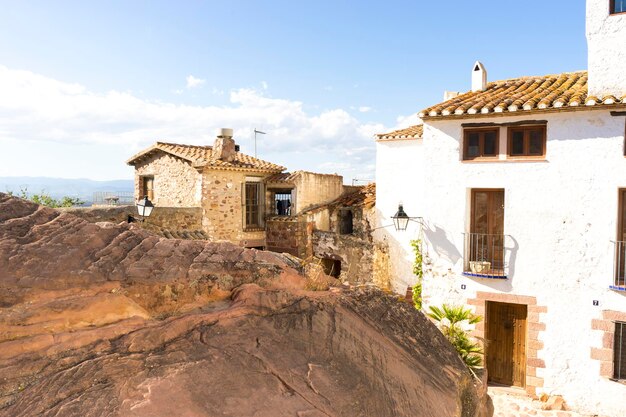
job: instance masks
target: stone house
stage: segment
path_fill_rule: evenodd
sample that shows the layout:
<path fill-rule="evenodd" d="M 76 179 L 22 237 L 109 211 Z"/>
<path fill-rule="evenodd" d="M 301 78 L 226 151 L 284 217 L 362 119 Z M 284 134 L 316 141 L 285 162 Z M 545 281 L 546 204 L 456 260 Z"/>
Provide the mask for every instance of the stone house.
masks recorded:
<path fill-rule="evenodd" d="M 402 293 L 416 281 L 411 266 L 414 257 L 409 241 L 422 236 L 424 261 L 423 299 L 425 306 L 447 304 L 467 305 L 485 319 L 474 328 L 474 334 L 485 339 L 486 365 L 491 382 L 521 387 L 532 395 L 562 395 L 571 407 L 587 413 L 617 417 L 626 415 L 626 286 L 624 282 L 626 251 L 626 16 L 620 2 L 605 0 L 587 0 L 588 71 L 488 82 L 486 68 L 478 62 L 471 69 L 471 90 L 462 94 L 446 94 L 446 100 L 418 113 L 424 123 L 403 130 L 377 136 L 377 203 L 378 225 L 388 224 L 401 199 L 408 216 L 423 217 L 403 232 L 387 228 L 376 230 L 374 239 L 389 242 L 394 290 Z"/>
<path fill-rule="evenodd" d="M 172 213 L 184 210 L 187 216 L 192 213 L 203 232 L 209 239 L 229 241 L 245 247 L 266 248 L 266 218 L 271 215 L 291 215 L 308 206 L 332 200 L 343 192 L 343 180 L 342 176 L 311 173 L 301 171 L 292 174 L 284 173 L 285 167 L 241 153 L 233 138 L 233 129 L 222 129 L 212 147 L 158 142 L 130 158 L 126 163 L 135 167 L 135 195 L 137 199 L 147 196 L 155 205 L 155 216 L 161 211 Z"/>

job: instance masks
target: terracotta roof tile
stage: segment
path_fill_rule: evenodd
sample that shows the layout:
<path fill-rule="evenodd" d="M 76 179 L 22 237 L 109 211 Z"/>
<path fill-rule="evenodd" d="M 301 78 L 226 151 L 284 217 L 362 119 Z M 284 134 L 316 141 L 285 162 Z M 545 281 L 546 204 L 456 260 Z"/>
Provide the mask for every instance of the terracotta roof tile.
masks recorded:
<path fill-rule="evenodd" d="M 393 131 L 388 133 L 379 134 L 375 135 L 378 136 L 378 141 L 404 140 L 409 139 L 418 139 L 422 137 L 423 129 L 423 125 L 415 125 L 407 128 Z"/>
<path fill-rule="evenodd" d="M 312 214 L 327 209 L 332 209 L 338 207 L 356 207 L 371 208 L 375 206 L 376 200 L 376 183 L 370 183 L 364 186 L 360 186 L 357 190 L 347 192 L 330 202 L 313 206 L 303 211 L 302 214 Z"/>
<path fill-rule="evenodd" d="M 214 156 L 212 151 L 212 147 L 208 146 L 187 145 L 161 142 L 156 142 L 153 146 L 135 155 L 127 161 L 127 165 L 133 165 L 143 158 L 148 156 L 153 153 L 159 151 L 165 152 L 190 162 L 196 167 L 210 167 L 227 169 L 278 172 L 285 170 L 287 168 L 238 152 L 237 152 L 233 161 L 229 162 L 221 160 Z"/>
<path fill-rule="evenodd" d="M 430 118 L 448 118 L 460 116 L 502 113 L 512 113 L 528 111 L 570 110 L 574 107 L 585 106 L 626 105 L 626 97 L 607 96 L 602 98 L 587 96 L 587 82 L 588 76 L 586 71 L 559 74 L 533 77 L 524 77 L 499 81 L 488 83 L 486 90 L 475 92 L 468 92 L 419 112 L 419 117 Z"/>

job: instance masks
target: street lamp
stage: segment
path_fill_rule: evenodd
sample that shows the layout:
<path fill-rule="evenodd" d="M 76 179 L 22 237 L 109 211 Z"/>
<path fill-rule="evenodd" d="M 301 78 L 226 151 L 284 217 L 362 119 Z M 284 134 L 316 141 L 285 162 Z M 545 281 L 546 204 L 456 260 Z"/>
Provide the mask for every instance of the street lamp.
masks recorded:
<path fill-rule="evenodd" d="M 142 217 L 142 222 L 146 218 L 150 216 L 154 207 L 153 203 L 149 200 L 147 196 L 144 196 L 144 198 L 140 200 L 136 203 L 138 214 L 138 215 Z"/>
<path fill-rule="evenodd" d="M 404 231 L 408 228 L 408 224 L 411 219 L 404 210 L 401 202 L 398 207 L 398 211 L 392 216 L 393 223 L 396 231 Z"/>

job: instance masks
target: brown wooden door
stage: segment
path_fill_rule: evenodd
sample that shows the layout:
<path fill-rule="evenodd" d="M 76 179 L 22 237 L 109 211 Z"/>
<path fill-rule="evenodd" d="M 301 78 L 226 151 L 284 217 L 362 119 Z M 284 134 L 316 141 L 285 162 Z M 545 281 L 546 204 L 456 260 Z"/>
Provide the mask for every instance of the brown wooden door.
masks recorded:
<path fill-rule="evenodd" d="M 615 273 L 615 285 L 625 285 L 626 267 L 626 242 L 626 217 L 626 189 L 621 189 L 619 193 L 618 218 L 618 227 L 617 240 L 615 248 L 615 266 L 616 270 Z"/>
<path fill-rule="evenodd" d="M 491 271 L 504 271 L 504 190 L 500 189 L 492 190 L 484 190 L 476 189 L 472 191 L 472 203 L 470 233 L 472 233 L 470 253 L 472 254 L 470 261 L 486 261 L 491 262 Z"/>
<path fill-rule="evenodd" d="M 486 359 L 489 381 L 507 385 L 525 387 L 526 353 L 526 327 L 527 309 L 526 305 L 493 302 L 488 302 L 486 318 Z"/>

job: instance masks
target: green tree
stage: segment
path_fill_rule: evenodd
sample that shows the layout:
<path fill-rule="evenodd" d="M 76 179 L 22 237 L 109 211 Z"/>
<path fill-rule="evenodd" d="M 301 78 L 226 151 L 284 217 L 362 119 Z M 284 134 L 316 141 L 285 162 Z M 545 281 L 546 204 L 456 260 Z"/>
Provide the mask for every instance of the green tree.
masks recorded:
<path fill-rule="evenodd" d="M 66 196 L 62 197 L 60 200 L 52 197 L 48 194 L 43 191 L 39 194 L 34 194 L 29 196 L 26 188 L 21 188 L 18 196 L 23 199 L 27 199 L 37 204 L 52 208 L 67 207 L 79 206 L 85 203 L 78 198 Z M 13 193 L 9 191 L 9 195 L 13 196 Z"/>
<path fill-rule="evenodd" d="M 473 370 L 481 366 L 483 351 L 478 342 L 471 340 L 467 331 L 463 328 L 464 324 L 475 324 L 481 321 L 483 317 L 473 314 L 470 310 L 460 306 L 450 306 L 444 303 L 441 308 L 434 306 L 430 306 L 428 316 L 436 321 L 440 330 L 456 349 L 462 359 L 469 368 Z"/>

